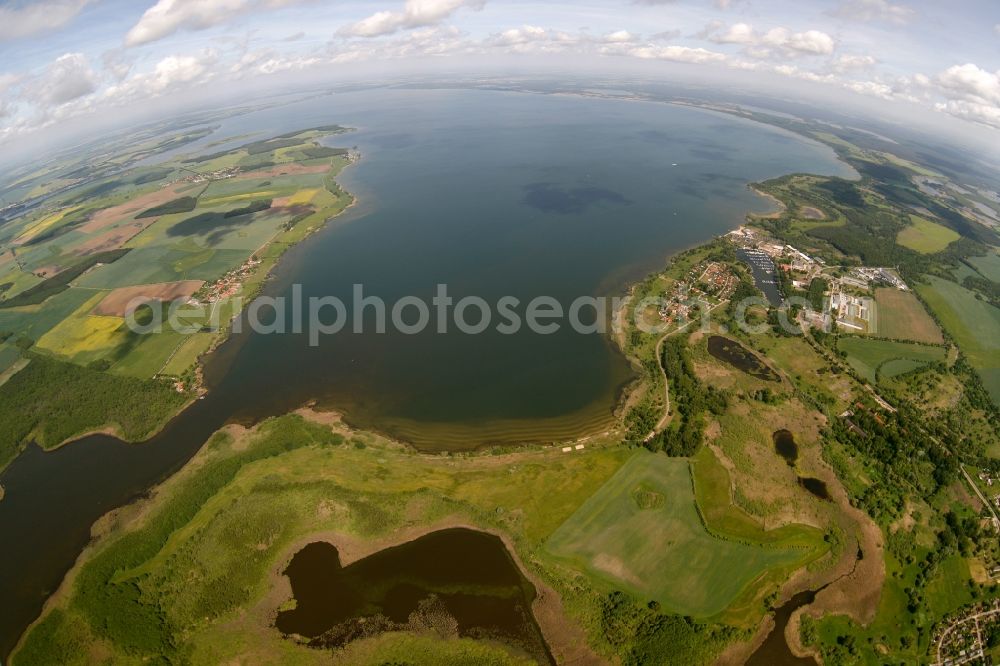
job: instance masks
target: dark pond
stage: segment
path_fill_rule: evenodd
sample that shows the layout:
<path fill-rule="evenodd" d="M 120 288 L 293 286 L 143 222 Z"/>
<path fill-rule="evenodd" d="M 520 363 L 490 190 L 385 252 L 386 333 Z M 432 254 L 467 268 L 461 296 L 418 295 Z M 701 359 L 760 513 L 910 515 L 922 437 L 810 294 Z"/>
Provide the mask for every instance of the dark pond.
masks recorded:
<path fill-rule="evenodd" d="M 794 439 L 793 434 L 788 430 L 782 429 L 774 432 L 772 436 L 776 452 L 784 459 L 790 467 L 794 467 L 796 461 L 798 456 L 798 446 Z"/>
<path fill-rule="evenodd" d="M 336 547 L 326 542 L 313 542 L 296 553 L 284 573 L 290 578 L 296 608 L 278 613 L 275 626 L 286 635 L 296 634 L 308 639 L 311 646 L 323 648 L 341 647 L 357 639 L 384 632 L 431 627 L 471 638 L 495 640 L 513 647 L 542 662 L 554 663 L 530 608 L 536 591 L 521 573 L 502 542 L 497 536 L 462 528 L 437 531 L 410 542 L 381 551 L 342 568 Z"/>
<path fill-rule="evenodd" d="M 830 496 L 826 484 L 822 480 L 812 477 L 799 477 L 799 484 L 813 495 L 824 500 L 829 500 Z"/>
<path fill-rule="evenodd" d="M 775 371 L 765 364 L 752 352 L 738 342 L 721 336 L 714 335 L 708 338 L 708 351 L 712 356 L 729 364 L 747 374 L 765 381 L 779 382 L 780 378 Z"/>

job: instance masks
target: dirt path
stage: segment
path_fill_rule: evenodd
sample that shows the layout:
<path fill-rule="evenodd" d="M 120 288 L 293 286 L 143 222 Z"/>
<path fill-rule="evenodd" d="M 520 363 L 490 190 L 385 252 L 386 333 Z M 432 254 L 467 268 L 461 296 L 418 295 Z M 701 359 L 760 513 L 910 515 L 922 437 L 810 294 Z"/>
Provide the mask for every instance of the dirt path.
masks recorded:
<path fill-rule="evenodd" d="M 692 320 L 677 328 L 666 333 L 658 340 L 655 353 L 657 364 L 664 382 L 664 389 L 665 401 L 663 414 L 653 429 L 646 437 L 644 441 L 648 442 L 666 426 L 670 419 L 671 414 L 670 405 L 669 380 L 663 367 L 662 362 L 662 347 L 667 338 L 685 330 L 696 321 Z M 708 315 L 720 307 L 729 303 L 728 298 L 713 306 L 708 311 Z"/>

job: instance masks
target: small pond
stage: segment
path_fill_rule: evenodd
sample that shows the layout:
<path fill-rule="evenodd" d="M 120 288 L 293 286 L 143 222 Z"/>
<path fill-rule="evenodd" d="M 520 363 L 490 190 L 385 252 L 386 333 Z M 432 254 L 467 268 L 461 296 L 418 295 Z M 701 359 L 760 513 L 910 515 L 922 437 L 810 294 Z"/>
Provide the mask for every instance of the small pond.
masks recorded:
<path fill-rule="evenodd" d="M 772 436 L 776 453 L 782 457 L 789 466 L 794 468 L 798 457 L 799 448 L 792 432 L 786 429 L 781 429 L 774 432 Z M 826 483 L 818 478 L 798 476 L 798 484 L 818 498 L 825 500 L 830 500 L 830 495 Z"/>
<path fill-rule="evenodd" d="M 783 458 L 789 466 L 794 467 L 796 461 L 798 456 L 798 446 L 794 439 L 793 433 L 786 429 L 782 429 L 774 432 L 772 436 L 776 452 Z"/>
<path fill-rule="evenodd" d="M 388 631 L 418 630 L 500 642 L 541 662 L 554 663 L 530 608 L 536 594 L 533 585 L 523 576 L 501 539 L 493 535 L 461 527 L 433 532 L 415 540 L 380 551 L 347 566 L 341 566 L 338 548 L 327 542 L 312 542 L 296 553 L 284 573 L 289 577 L 296 608 L 279 612 L 275 625 L 283 634 L 303 636 L 312 647 L 335 648 Z"/>
<path fill-rule="evenodd" d="M 824 481 L 813 477 L 799 477 L 798 481 L 800 485 L 813 495 L 824 500 L 830 500 L 830 495 L 827 486 Z"/>
<path fill-rule="evenodd" d="M 780 382 L 780 378 L 774 370 L 760 360 L 755 354 L 738 342 L 722 336 L 714 335 L 708 338 L 708 351 L 714 357 L 731 365 L 744 373 L 765 381 Z"/>

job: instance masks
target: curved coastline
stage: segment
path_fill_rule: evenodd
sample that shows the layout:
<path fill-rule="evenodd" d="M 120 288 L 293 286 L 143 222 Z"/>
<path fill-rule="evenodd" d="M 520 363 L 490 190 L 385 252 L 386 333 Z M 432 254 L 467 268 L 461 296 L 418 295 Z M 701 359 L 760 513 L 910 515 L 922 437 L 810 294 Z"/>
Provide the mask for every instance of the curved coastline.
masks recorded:
<path fill-rule="evenodd" d="M 188 416 L 199 406 L 199 401 L 192 400 L 168 421 L 151 437 L 140 443 L 129 444 L 106 433 L 97 433 L 74 438 L 60 444 L 60 449 L 71 448 L 69 445 L 85 447 L 88 442 L 103 446 L 113 446 L 119 444 L 141 447 L 157 445 L 157 440 L 168 439 L 173 430 L 185 430 L 183 420 L 190 418 L 205 418 L 203 415 Z M 613 435 L 621 426 L 621 412 L 634 392 L 642 389 L 643 382 L 631 380 L 621 383 L 616 390 L 616 400 L 610 407 L 610 428 L 598 428 L 590 432 L 582 433 L 574 440 L 562 440 L 576 442 L 591 439 L 595 437 Z M 105 515 L 108 510 L 113 511 L 129 504 L 138 497 L 144 497 L 149 491 L 150 487 L 155 487 L 158 483 L 171 476 L 195 454 L 207 438 L 195 443 L 188 441 L 181 451 L 176 451 L 182 454 L 164 469 L 152 484 L 146 482 L 145 487 L 133 489 L 125 500 L 115 505 L 112 499 L 113 506 L 105 507 L 98 516 Z M 204 368 L 210 362 L 225 363 L 226 359 L 222 356 L 227 348 L 240 343 L 236 338 L 228 332 L 226 337 L 220 340 L 207 354 L 205 363 L 200 367 Z M 355 212 L 359 201 L 358 197 L 352 193 L 352 203 L 337 215 L 326 220 L 316 231 L 329 228 L 332 221 L 342 219 L 348 210 Z M 74 562 L 60 572 L 61 583 L 57 589 L 64 587 L 66 582 L 66 575 L 80 560 L 86 552 L 83 547 L 89 539 L 89 535 L 82 542 Z M 633 365 L 640 360 L 626 354 L 617 336 L 609 332 L 606 340 Z M 284 263 L 282 258 L 273 266 L 258 295 L 266 290 L 271 283 L 274 272 L 280 270 Z M 667 255 L 667 260 L 675 254 L 694 247 L 698 247 L 714 240 L 714 238 L 691 244 L 687 247 Z M 209 435 L 223 425 L 227 417 L 217 418 L 207 418 L 205 422 L 218 421 L 208 434 Z M 315 231 L 294 246 L 298 248 L 315 236 Z M 17 464 L 17 460 L 0 474 L 0 481 Z M 219 366 L 219 370 L 210 370 L 209 375 L 219 371 L 223 377 L 228 368 Z M 344 413 L 345 423 L 351 424 L 351 417 L 349 411 Z M 210 378 L 206 387 L 209 397 L 213 394 Z M 646 277 L 659 273 L 661 269 L 649 272 Z M 378 432 L 379 428 L 371 428 L 366 425 L 365 429 Z M 89 533 L 93 519 L 88 525 L 86 531 Z M 50 454 L 47 452 L 41 452 L 42 457 Z M 24 457 L 26 452 L 22 452 L 18 459 Z M 529 439 L 525 443 L 532 443 Z M 747 215 L 753 214 L 750 210 Z M 9 496 L 5 501 L 9 501 Z"/>

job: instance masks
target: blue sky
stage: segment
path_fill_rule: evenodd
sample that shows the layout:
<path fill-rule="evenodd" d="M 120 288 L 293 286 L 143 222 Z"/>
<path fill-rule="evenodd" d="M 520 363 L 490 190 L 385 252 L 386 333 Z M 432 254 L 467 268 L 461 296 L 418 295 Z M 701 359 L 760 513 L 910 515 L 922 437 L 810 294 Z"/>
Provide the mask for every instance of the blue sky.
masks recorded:
<path fill-rule="evenodd" d="M 513 59 L 527 65 L 550 62 L 611 63 L 620 70 L 640 61 L 646 73 L 657 66 L 667 75 L 674 71 L 747 83 L 758 77 L 784 81 L 789 90 L 816 91 L 922 109 L 929 119 L 951 117 L 1000 130 L 1000 3 L 996 0 L 661 0 L 581 0 L 574 2 L 525 2 L 517 0 L 163 0 L 0 0 L 0 141 L 22 137 L 77 118 L 127 112 L 130 107 L 197 91 L 292 76 L 336 77 L 364 65 L 386 64 L 391 68 L 423 61 L 429 67 Z"/>

